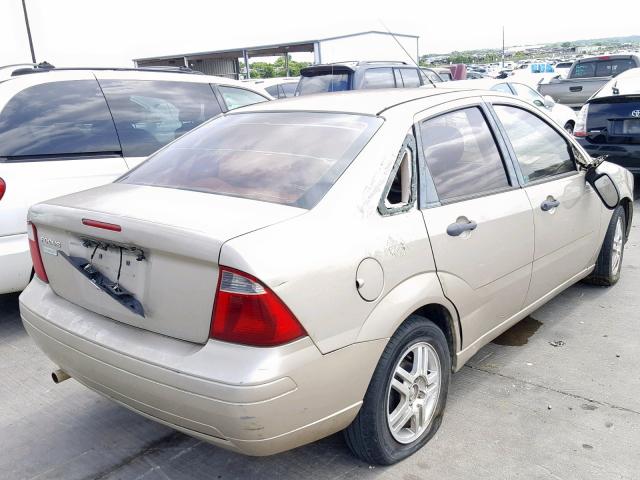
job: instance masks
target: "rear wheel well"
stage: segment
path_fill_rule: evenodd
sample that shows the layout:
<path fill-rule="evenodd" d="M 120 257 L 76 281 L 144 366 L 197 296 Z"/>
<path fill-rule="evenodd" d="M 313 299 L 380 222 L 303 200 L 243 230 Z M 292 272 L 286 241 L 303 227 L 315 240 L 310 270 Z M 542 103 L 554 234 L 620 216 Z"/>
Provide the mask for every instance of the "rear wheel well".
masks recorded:
<path fill-rule="evenodd" d="M 440 304 L 428 304 L 416 310 L 411 314 L 426 318 L 433 322 L 443 333 L 447 339 L 451 360 L 452 369 L 455 370 L 456 348 L 457 344 L 456 339 L 456 331 L 453 324 L 453 317 L 447 308 Z"/>

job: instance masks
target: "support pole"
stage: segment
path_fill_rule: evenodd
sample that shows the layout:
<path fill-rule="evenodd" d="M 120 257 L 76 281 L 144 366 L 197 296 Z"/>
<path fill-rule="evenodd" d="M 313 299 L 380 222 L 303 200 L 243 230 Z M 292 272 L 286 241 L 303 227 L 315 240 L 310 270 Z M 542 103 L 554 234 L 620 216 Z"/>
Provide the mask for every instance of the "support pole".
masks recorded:
<path fill-rule="evenodd" d="M 247 50 L 243 50 L 243 55 L 245 66 L 245 75 L 246 75 L 245 79 L 250 79 L 249 57 Z"/>
<path fill-rule="evenodd" d="M 505 59 L 505 50 L 504 31 L 504 25 L 502 28 L 502 65 L 503 69 L 505 65 L 504 63 Z"/>

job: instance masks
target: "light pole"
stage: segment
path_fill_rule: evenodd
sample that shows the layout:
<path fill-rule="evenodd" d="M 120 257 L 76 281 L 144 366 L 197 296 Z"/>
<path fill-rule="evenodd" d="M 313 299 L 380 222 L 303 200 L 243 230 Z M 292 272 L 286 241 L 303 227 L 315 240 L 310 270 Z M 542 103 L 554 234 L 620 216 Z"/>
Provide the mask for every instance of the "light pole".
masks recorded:
<path fill-rule="evenodd" d="M 22 3 L 25 20 L 26 27 L 29 43 L 32 61 L 32 63 L 36 64 L 36 61 L 33 44 L 31 34 L 28 17 L 25 1 L 26 0 L 22 0 Z"/>
<path fill-rule="evenodd" d="M 504 68 L 505 52 L 504 32 L 504 25 L 502 28 L 502 68 Z"/>

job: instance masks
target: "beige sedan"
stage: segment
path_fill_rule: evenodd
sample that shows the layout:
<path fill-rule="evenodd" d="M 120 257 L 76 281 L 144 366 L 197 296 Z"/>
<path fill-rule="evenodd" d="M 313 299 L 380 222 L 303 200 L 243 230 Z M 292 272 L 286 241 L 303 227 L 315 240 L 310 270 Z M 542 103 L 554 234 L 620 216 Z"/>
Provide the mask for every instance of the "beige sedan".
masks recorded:
<path fill-rule="evenodd" d="M 590 158 L 561 127 L 539 110 L 512 96 L 474 90 L 407 89 L 352 92 L 290 99 L 241 109 L 218 117 L 178 139 L 114 183 L 35 205 L 30 209 L 30 244 L 36 276 L 19 298 L 23 324 L 39 346 L 60 368 L 52 375 L 57 382 L 69 377 L 145 416 L 222 447 L 252 455 L 267 455 L 290 449 L 342 430 L 352 451 L 367 462 L 391 465 L 427 444 L 442 422 L 450 378 L 478 349 L 569 286 L 583 279 L 605 286 L 616 283 L 631 222 L 633 178 L 625 169 Z"/>

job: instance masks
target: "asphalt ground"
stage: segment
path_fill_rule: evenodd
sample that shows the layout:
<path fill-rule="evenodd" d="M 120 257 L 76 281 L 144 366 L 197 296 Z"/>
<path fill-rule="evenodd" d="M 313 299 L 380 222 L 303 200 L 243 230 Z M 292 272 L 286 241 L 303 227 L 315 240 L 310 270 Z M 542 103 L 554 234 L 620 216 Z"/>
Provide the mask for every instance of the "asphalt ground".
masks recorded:
<path fill-rule="evenodd" d="M 392 467 L 374 467 L 352 458 L 340 434 L 274 457 L 254 458 L 231 453 L 182 434 L 137 415 L 70 380 L 54 386 L 49 375 L 55 367 L 30 340 L 19 319 L 17 294 L 0 296 L 0 479 L 303 479 L 575 479 L 640 479 L 640 201 L 635 201 L 636 217 L 625 253 L 621 281 L 610 289 L 579 284 L 571 287 L 483 349 L 453 378 L 443 424 L 435 438 L 414 456 Z"/>

